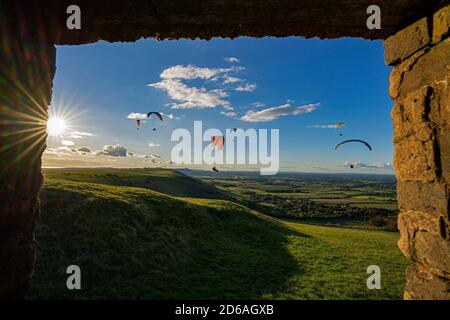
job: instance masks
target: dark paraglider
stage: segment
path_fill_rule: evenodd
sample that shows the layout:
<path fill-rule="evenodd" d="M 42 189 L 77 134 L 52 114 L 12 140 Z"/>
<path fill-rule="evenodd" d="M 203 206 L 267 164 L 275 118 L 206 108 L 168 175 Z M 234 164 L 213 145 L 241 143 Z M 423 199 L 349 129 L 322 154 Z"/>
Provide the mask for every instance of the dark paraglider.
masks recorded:
<path fill-rule="evenodd" d="M 151 112 L 147 113 L 147 118 L 151 118 L 149 117 L 153 114 L 157 117 L 162 121 L 163 121 L 163 117 L 161 113 L 157 112 Z"/>
<path fill-rule="evenodd" d="M 148 112 L 147 114 L 147 118 L 150 118 L 153 113 L 157 118 L 159 118 L 159 120 L 163 121 L 163 117 L 161 113 L 160 112 L 156 112 L 152 111 L 154 112 Z M 153 128 L 153 131 L 156 131 L 156 128 Z"/>
<path fill-rule="evenodd" d="M 349 139 L 351 140 L 347 140 L 343 141 L 336 145 L 335 150 L 337 150 L 341 145 L 346 144 L 352 142 L 358 142 L 364 144 L 371 152 L 372 150 L 372 148 L 370 144 L 365 141 L 357 139 Z"/>
<path fill-rule="evenodd" d="M 212 169 L 213 171 L 218 173 L 220 171 L 214 166 Z"/>

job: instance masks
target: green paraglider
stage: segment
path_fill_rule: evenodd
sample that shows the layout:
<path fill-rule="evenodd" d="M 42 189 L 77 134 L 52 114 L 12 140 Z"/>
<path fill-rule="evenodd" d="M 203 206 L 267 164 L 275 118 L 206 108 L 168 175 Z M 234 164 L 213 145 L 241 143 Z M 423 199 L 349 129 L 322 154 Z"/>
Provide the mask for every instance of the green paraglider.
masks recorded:
<path fill-rule="evenodd" d="M 345 122 L 339 122 L 335 124 L 335 127 L 336 129 L 347 126 L 347 123 Z"/>

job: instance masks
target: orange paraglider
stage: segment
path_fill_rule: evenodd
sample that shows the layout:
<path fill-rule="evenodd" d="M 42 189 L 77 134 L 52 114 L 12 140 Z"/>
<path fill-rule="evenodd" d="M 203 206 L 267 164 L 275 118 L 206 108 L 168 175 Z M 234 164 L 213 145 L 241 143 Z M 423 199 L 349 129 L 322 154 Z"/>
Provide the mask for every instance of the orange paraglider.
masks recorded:
<path fill-rule="evenodd" d="M 219 152 L 222 148 L 223 149 L 224 144 L 224 140 L 225 140 L 224 136 L 212 136 L 211 139 L 211 143 Z"/>

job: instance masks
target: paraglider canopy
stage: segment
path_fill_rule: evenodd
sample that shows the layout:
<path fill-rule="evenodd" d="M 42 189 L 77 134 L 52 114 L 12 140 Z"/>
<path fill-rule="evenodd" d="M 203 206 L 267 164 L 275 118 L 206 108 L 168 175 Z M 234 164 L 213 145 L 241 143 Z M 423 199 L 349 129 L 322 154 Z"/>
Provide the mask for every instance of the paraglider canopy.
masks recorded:
<path fill-rule="evenodd" d="M 224 144 L 224 140 L 225 140 L 224 136 L 212 136 L 211 139 L 211 143 L 217 150 L 221 150 L 223 148 Z"/>
<path fill-rule="evenodd" d="M 161 113 L 157 112 L 150 112 L 147 114 L 147 118 L 151 118 L 149 117 L 153 114 L 157 117 L 162 121 L 163 121 L 163 117 Z"/>
<path fill-rule="evenodd" d="M 343 141 L 336 145 L 335 150 L 337 150 L 341 145 L 349 143 L 356 142 L 364 144 L 371 152 L 372 150 L 372 148 L 370 144 L 365 141 L 357 139 L 349 139 L 351 140 L 347 140 Z"/>
<path fill-rule="evenodd" d="M 339 128 L 347 126 L 347 123 L 346 122 L 339 122 L 334 125 L 336 126 L 334 127 Z"/>
<path fill-rule="evenodd" d="M 147 118 L 150 118 L 153 113 L 157 118 L 159 118 L 159 120 L 163 121 L 163 117 L 161 113 L 157 112 L 148 112 L 147 114 Z M 153 128 L 153 131 L 156 131 L 156 128 Z"/>

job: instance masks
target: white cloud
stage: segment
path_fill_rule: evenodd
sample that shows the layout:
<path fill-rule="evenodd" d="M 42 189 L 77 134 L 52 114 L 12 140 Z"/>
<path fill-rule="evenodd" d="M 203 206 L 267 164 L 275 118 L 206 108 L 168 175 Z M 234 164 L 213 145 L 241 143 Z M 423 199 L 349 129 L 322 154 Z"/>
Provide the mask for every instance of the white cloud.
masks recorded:
<path fill-rule="evenodd" d="M 319 125 L 318 124 L 316 125 L 311 125 L 307 127 L 310 128 L 314 128 L 331 129 L 340 129 L 340 127 L 336 124 Z"/>
<path fill-rule="evenodd" d="M 225 77 L 224 75 L 224 84 L 230 83 L 234 83 L 242 81 L 242 79 L 235 77 L 226 75 Z"/>
<path fill-rule="evenodd" d="M 154 147 L 158 147 L 161 145 L 152 142 L 151 142 L 147 145 L 151 148 Z"/>
<path fill-rule="evenodd" d="M 191 80 L 195 79 L 215 81 L 223 77 L 225 83 L 234 83 L 242 80 L 229 74 L 233 72 L 239 71 L 244 69 L 244 67 L 238 66 L 233 66 L 229 68 L 210 68 L 200 67 L 193 65 L 177 65 L 165 69 L 160 75 L 161 81 L 154 83 L 148 84 L 148 86 L 164 91 L 174 102 L 168 105 L 173 109 L 208 108 L 214 108 L 220 106 L 230 110 L 231 103 L 226 100 L 228 93 L 223 89 L 208 89 L 204 86 L 195 86 L 189 85 L 183 81 Z M 257 85 L 246 85 L 238 90 L 247 91 L 252 91 Z"/>
<path fill-rule="evenodd" d="M 267 104 L 260 102 L 255 102 L 251 104 L 250 107 L 253 108 L 258 108 L 263 107 Z"/>
<path fill-rule="evenodd" d="M 62 140 L 61 143 L 62 145 L 67 146 L 73 146 L 75 143 L 73 141 L 67 140 Z"/>
<path fill-rule="evenodd" d="M 225 116 L 226 117 L 233 118 L 237 116 L 238 115 L 234 112 L 220 112 L 220 114 Z"/>
<path fill-rule="evenodd" d="M 83 139 L 85 137 L 89 137 L 94 135 L 92 133 L 76 131 L 73 131 L 69 133 L 69 138 L 74 139 Z"/>
<path fill-rule="evenodd" d="M 290 103 L 258 111 L 249 111 L 240 119 L 248 122 L 266 122 L 270 121 L 275 120 L 283 116 L 296 115 L 313 112 L 321 105 L 319 104 L 310 104 L 296 107 L 292 107 Z"/>
<path fill-rule="evenodd" d="M 358 162 L 354 162 L 346 161 L 344 166 L 348 166 L 352 165 L 356 168 L 367 169 L 374 169 L 391 170 L 394 168 L 393 167 L 392 163 L 388 162 L 371 164 L 370 163 Z"/>
<path fill-rule="evenodd" d="M 170 113 L 169 114 L 161 113 L 165 119 L 174 120 L 178 120 L 181 118 L 174 116 L 174 114 Z"/>
<path fill-rule="evenodd" d="M 159 76 L 163 79 L 183 79 L 187 80 L 196 79 L 212 79 L 222 74 L 232 71 L 241 69 L 243 67 L 219 68 L 214 68 L 198 67 L 194 65 L 189 65 L 185 66 L 181 65 L 175 65 L 177 66 L 170 67 L 164 70 Z"/>
<path fill-rule="evenodd" d="M 84 136 L 93 136 L 94 134 L 86 132 L 74 131 L 70 133 L 72 134 Z"/>
<path fill-rule="evenodd" d="M 218 89 L 214 90 L 208 90 L 204 88 L 190 87 L 178 80 L 171 79 L 169 80 L 163 80 L 157 83 L 149 84 L 149 86 L 165 91 L 169 97 L 180 103 L 172 103 L 171 106 L 174 109 L 204 108 L 214 108 L 218 106 L 224 106 L 229 105 L 229 102 L 223 99 L 229 95 L 226 92 Z"/>
<path fill-rule="evenodd" d="M 226 57 L 223 59 L 227 62 L 232 63 L 238 63 L 241 61 L 238 58 L 234 57 Z"/>
<path fill-rule="evenodd" d="M 255 90 L 257 86 L 256 84 L 244 84 L 244 85 L 236 87 L 235 89 L 236 91 L 245 92 L 251 92 Z"/>
<path fill-rule="evenodd" d="M 131 113 L 130 114 L 129 113 L 127 117 L 128 119 L 139 120 L 143 120 L 147 119 L 147 114 L 143 113 Z"/>
<path fill-rule="evenodd" d="M 118 156 L 121 157 L 126 157 L 127 153 L 127 148 L 119 144 L 114 144 L 116 145 L 105 145 L 102 149 L 102 150 L 97 152 L 97 155 Z"/>

